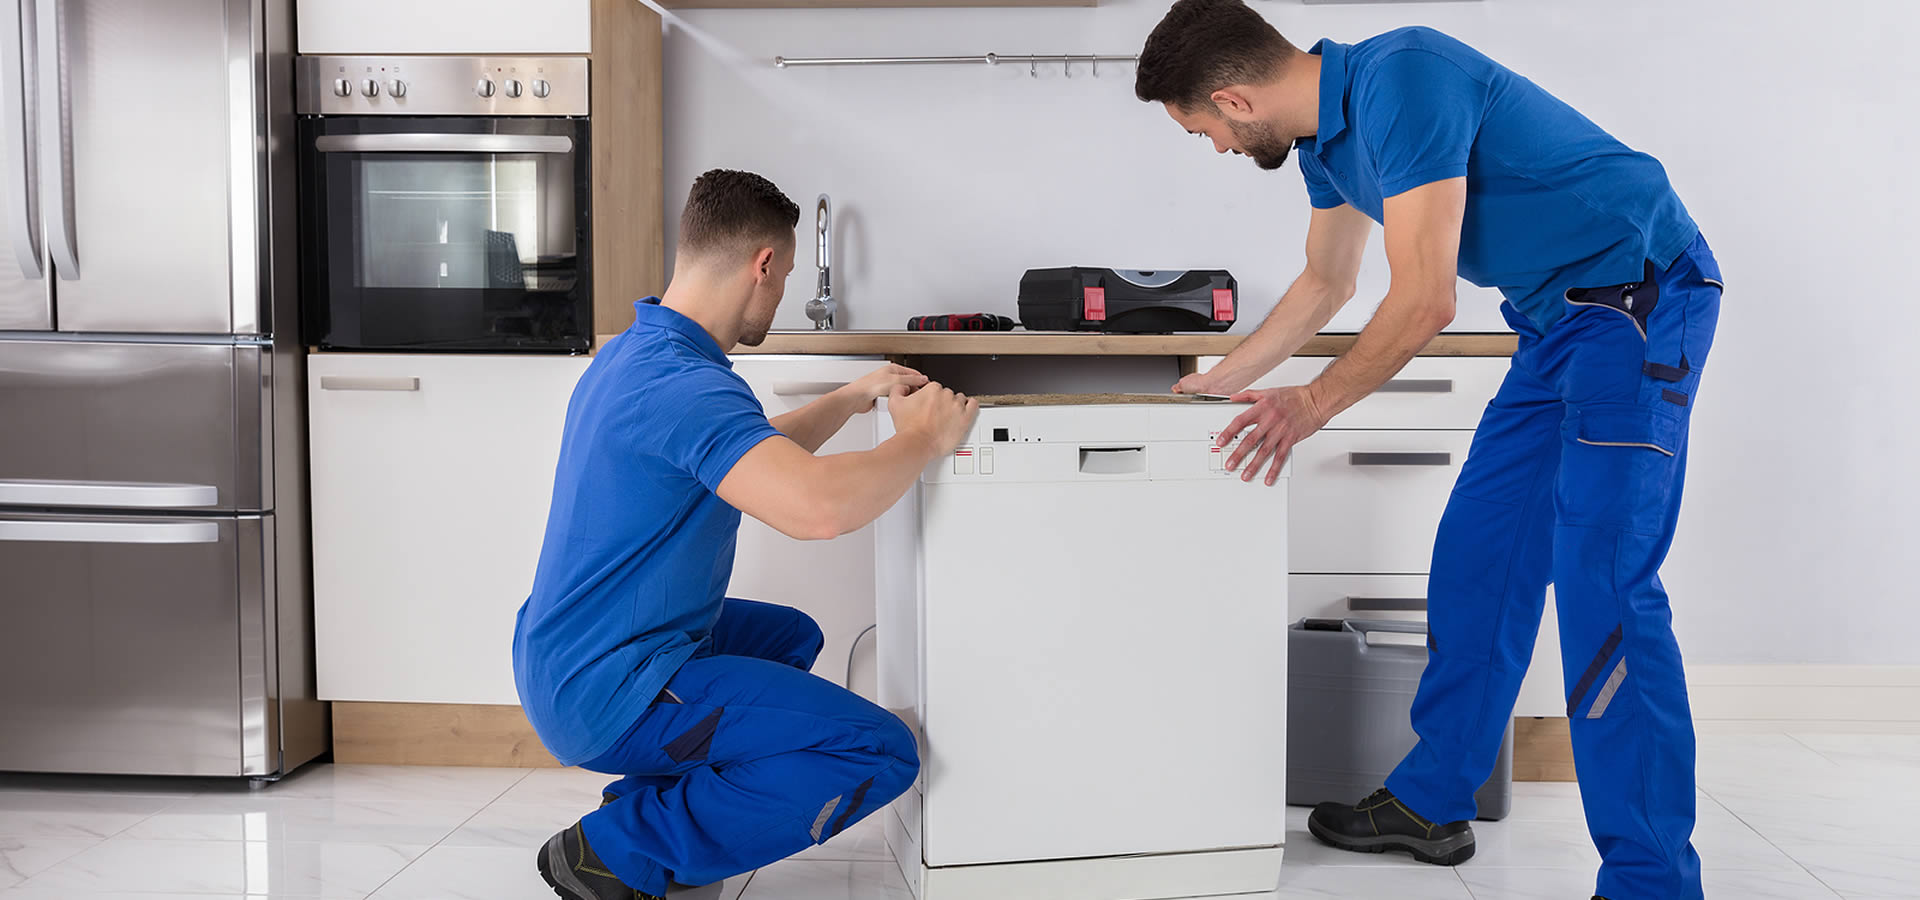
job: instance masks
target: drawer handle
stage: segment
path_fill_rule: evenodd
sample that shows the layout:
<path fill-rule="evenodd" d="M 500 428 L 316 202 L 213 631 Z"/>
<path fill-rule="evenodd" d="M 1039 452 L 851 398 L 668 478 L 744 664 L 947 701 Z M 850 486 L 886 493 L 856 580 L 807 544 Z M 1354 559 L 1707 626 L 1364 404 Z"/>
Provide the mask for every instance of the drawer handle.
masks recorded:
<path fill-rule="evenodd" d="M 1382 393 L 1448 394 L 1454 392 L 1454 381 L 1450 379 L 1393 379 L 1384 384 L 1376 391 Z"/>
<path fill-rule="evenodd" d="M 38 542 L 76 544 L 202 544 L 219 542 L 219 528 L 215 522 L 95 522 L 73 521 L 10 521 L 0 521 L 0 542 Z"/>
<path fill-rule="evenodd" d="M 817 381 L 783 381 L 772 384 L 772 391 L 775 395 L 788 397 L 797 396 L 824 396 L 847 386 L 847 382 Z"/>
<path fill-rule="evenodd" d="M 1350 595 L 1345 601 L 1350 612 L 1414 612 L 1427 610 L 1428 606 L 1427 598 L 1356 597 Z"/>
<path fill-rule="evenodd" d="M 1348 465 L 1358 467 L 1446 467 L 1451 465 L 1451 452 L 1350 452 Z"/>
<path fill-rule="evenodd" d="M 420 379 L 416 377 L 396 376 L 392 377 L 372 376 L 330 376 L 320 378 L 320 386 L 323 391 L 413 392 L 420 390 Z"/>
<path fill-rule="evenodd" d="M 218 488 L 212 485 L 127 483 L 72 481 L 0 480 L 0 503 L 21 506 L 42 506 L 122 508 L 191 508 L 216 506 L 219 500 Z"/>

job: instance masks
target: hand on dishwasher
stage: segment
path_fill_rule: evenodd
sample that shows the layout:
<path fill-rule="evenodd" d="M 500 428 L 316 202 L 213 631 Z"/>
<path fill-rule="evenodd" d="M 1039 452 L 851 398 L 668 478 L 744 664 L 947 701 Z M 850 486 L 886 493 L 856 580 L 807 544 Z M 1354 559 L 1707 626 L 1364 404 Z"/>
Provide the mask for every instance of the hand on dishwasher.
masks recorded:
<path fill-rule="evenodd" d="M 978 412 L 978 402 L 935 382 L 929 382 L 919 390 L 911 390 L 904 384 L 894 385 L 889 400 L 889 411 L 894 421 L 896 433 L 917 435 L 927 439 L 935 455 L 948 453 L 965 438 Z"/>
<path fill-rule="evenodd" d="M 871 412 L 879 398 L 892 396 L 896 387 L 905 387 L 909 393 L 928 384 L 929 380 L 925 375 L 913 369 L 895 364 L 888 364 L 849 384 L 845 389 L 852 392 L 862 403 L 861 412 Z"/>
<path fill-rule="evenodd" d="M 1319 412 L 1309 391 L 1303 385 L 1265 390 L 1240 392 L 1232 397 L 1233 402 L 1245 402 L 1254 404 L 1233 420 L 1217 439 L 1217 446 L 1226 447 L 1245 432 L 1238 446 L 1226 462 L 1226 470 L 1241 473 L 1242 481 L 1251 482 L 1266 468 L 1265 484 L 1274 485 L 1293 447 L 1322 428 L 1328 419 Z"/>

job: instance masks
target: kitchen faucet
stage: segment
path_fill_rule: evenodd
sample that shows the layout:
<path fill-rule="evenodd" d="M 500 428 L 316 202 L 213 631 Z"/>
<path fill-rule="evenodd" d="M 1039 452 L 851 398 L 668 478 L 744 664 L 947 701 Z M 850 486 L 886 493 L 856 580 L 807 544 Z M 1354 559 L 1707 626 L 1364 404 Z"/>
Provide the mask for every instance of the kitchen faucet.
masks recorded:
<path fill-rule="evenodd" d="M 816 296 L 806 304 L 806 314 L 815 324 L 816 330 L 834 330 L 837 305 L 832 293 L 831 272 L 832 261 L 831 246 L 831 202 L 828 194 L 823 193 L 818 198 L 816 210 L 816 261 L 819 272 Z"/>

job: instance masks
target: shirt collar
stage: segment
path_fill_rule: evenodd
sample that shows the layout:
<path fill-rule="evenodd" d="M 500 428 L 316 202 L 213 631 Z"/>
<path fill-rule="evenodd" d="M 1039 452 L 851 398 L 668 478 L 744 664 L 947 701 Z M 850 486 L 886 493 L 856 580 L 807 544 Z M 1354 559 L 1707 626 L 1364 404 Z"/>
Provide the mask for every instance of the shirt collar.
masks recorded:
<path fill-rule="evenodd" d="M 1346 131 L 1345 101 L 1348 87 L 1348 68 L 1347 63 L 1349 46 L 1323 38 L 1309 52 L 1323 57 L 1319 77 L 1319 118 L 1317 135 L 1314 139 L 1314 149 Z"/>
<path fill-rule="evenodd" d="M 698 323 L 675 310 L 663 306 L 659 297 L 648 297 L 635 303 L 636 319 L 630 330 L 636 331 L 654 329 L 670 332 L 712 361 L 731 369 L 731 361 L 708 332 Z"/>

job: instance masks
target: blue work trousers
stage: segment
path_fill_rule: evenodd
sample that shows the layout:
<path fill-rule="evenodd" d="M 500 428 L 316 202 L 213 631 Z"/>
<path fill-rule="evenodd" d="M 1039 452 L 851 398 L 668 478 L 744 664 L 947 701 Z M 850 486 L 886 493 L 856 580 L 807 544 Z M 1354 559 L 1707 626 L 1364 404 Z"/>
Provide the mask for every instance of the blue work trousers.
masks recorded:
<path fill-rule="evenodd" d="M 669 884 L 704 885 L 757 869 L 827 840 L 890 802 L 914 782 L 920 768 L 914 736 L 897 717 L 841 687 L 808 673 L 823 645 L 821 630 L 804 612 L 729 598 L 708 643 L 670 680 L 665 691 L 614 748 L 584 768 L 625 777 L 606 788 L 617 799 L 582 819 L 586 840 L 610 871 L 633 889 L 664 896 Z"/>
<path fill-rule="evenodd" d="M 1510 372 L 1481 422 L 1438 531 L 1429 586 L 1431 653 L 1411 714 L 1419 742 L 1386 782 L 1394 794 L 1420 815 L 1441 823 L 1475 818 L 1474 794 L 1491 773 L 1535 644 L 1548 584 L 1554 587 L 1575 759 L 1589 830 L 1602 858 L 1596 893 L 1614 900 L 1690 900 L 1701 897 L 1700 860 L 1690 841 L 1696 815 L 1695 742 L 1682 663 L 1659 570 L 1671 544 L 1682 497 L 1689 420 L 1713 339 L 1722 291 L 1718 267 L 1704 239 L 1698 239 L 1664 272 L 1650 265 L 1639 283 L 1568 291 L 1564 317 L 1544 333 L 1509 305 L 1502 310 L 1521 338 Z"/>

